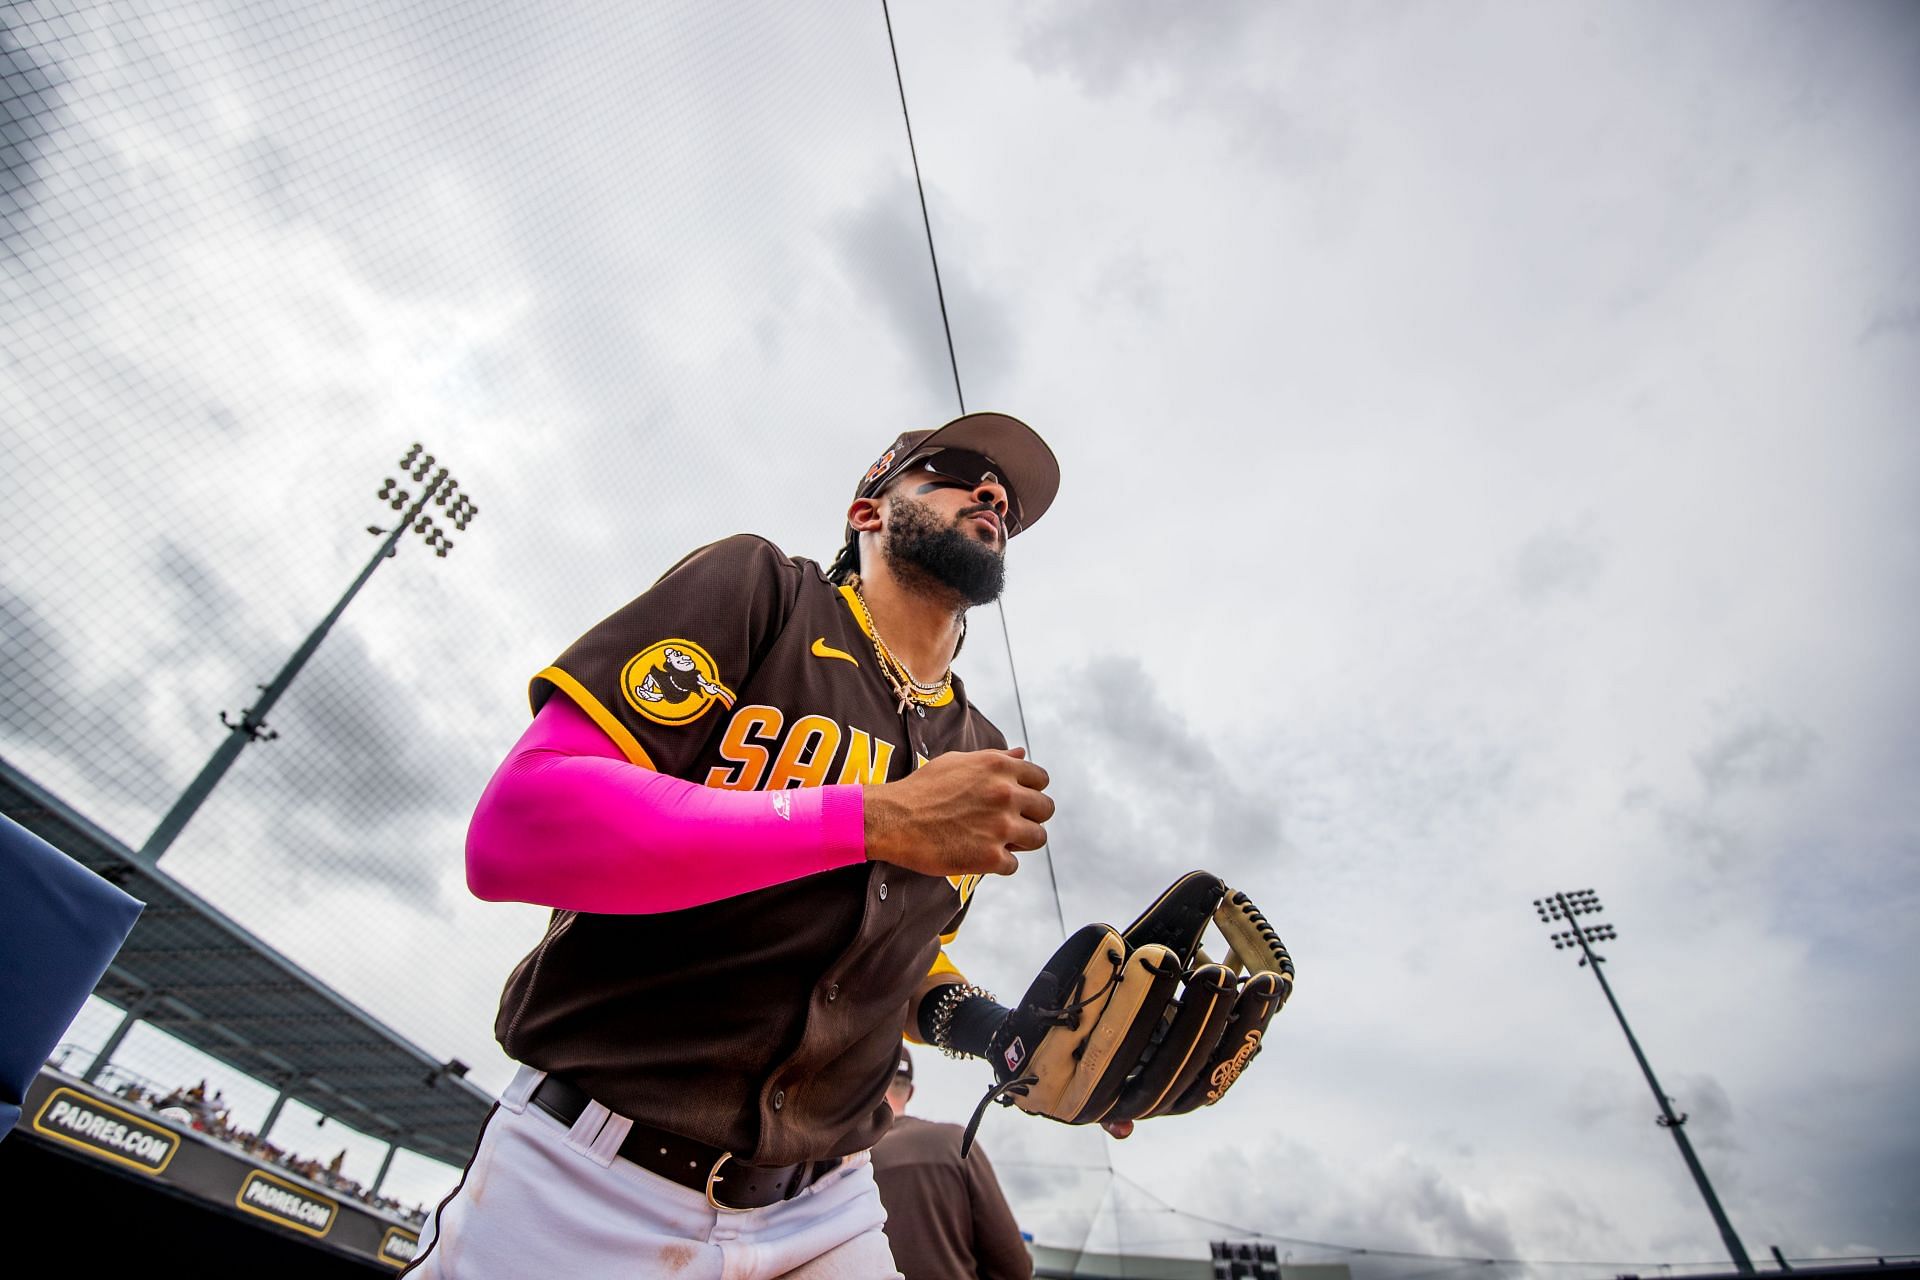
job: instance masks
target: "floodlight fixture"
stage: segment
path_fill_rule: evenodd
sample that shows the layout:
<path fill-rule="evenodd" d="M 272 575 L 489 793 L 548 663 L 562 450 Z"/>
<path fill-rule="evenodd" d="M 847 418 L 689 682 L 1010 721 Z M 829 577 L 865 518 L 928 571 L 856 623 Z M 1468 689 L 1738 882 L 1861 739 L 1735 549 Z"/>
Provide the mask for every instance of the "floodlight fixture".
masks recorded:
<path fill-rule="evenodd" d="M 265 724 L 268 713 L 381 562 L 397 554 L 398 544 L 408 530 L 418 533 L 437 558 L 445 558 L 454 544 L 425 510 L 430 500 L 447 509 L 447 518 L 462 531 L 479 511 L 463 491 L 456 496 L 457 481 L 416 441 L 398 462 L 402 476 L 426 485 L 417 497 L 394 476 L 385 477 L 374 497 L 403 514 L 390 529 L 369 524 L 367 533 L 386 538 L 350 586 L 269 684 L 259 685 L 260 697 L 234 720 L 223 710 L 219 717 L 229 731 L 204 767 L 172 806 L 137 854 L 149 867 L 157 863 L 247 743 L 271 740 L 280 736 Z"/>
<path fill-rule="evenodd" d="M 426 508 L 429 502 L 443 509 L 443 517 L 457 531 L 464 531 L 478 513 L 478 508 L 445 466 L 436 466 L 436 457 L 416 441 L 398 463 L 404 476 L 418 483 L 426 483 L 425 489 L 392 531 L 370 526 L 368 532 L 378 534 L 392 532 L 396 535 L 409 529 L 420 536 L 437 558 L 445 558 L 455 544 Z M 400 480 L 388 476 L 375 494 L 397 511 L 410 500 L 410 491 L 400 487 Z M 385 555 L 394 554 L 391 541 Z"/>

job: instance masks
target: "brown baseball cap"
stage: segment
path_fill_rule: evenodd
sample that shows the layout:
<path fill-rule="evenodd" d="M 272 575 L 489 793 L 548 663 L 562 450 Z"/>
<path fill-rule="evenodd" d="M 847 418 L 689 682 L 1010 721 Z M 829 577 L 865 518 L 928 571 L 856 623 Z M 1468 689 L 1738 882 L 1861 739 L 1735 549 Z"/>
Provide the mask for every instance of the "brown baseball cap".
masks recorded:
<path fill-rule="evenodd" d="M 904 432 L 884 450 L 864 474 L 854 493 L 855 499 L 872 497 L 912 466 L 935 463 L 935 454 L 952 451 L 954 464 L 966 457 L 970 471 L 990 473 L 1007 490 L 1009 503 L 1007 530 L 1009 538 L 1034 525 L 1055 499 L 1059 484 L 1059 467 L 1052 450 L 1032 428 L 1013 416 L 995 412 L 976 412 L 963 415 L 935 429 Z M 984 476 L 967 474 L 956 477 L 971 482 Z M 984 467 L 974 459 L 984 459 Z"/>

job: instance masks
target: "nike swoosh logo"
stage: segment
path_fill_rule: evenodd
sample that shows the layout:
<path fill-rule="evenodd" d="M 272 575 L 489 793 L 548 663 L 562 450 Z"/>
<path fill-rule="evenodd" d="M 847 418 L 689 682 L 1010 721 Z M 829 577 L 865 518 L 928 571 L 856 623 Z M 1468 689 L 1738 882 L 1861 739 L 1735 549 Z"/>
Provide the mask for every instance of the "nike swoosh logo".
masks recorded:
<path fill-rule="evenodd" d="M 816 657 L 841 659 L 858 666 L 857 660 L 850 654 L 839 649 L 827 645 L 823 636 L 815 640 L 811 647 L 811 653 Z"/>

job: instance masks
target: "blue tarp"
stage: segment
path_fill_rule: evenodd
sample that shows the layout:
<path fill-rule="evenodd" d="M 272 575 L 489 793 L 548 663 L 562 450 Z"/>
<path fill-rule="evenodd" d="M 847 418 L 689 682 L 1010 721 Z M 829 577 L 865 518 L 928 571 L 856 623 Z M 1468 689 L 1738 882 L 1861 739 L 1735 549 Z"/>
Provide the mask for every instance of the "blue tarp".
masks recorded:
<path fill-rule="evenodd" d="M 13 1130 L 27 1089 L 126 940 L 145 905 L 7 817 L 0 815 L 0 1016 L 0 1139 Z"/>

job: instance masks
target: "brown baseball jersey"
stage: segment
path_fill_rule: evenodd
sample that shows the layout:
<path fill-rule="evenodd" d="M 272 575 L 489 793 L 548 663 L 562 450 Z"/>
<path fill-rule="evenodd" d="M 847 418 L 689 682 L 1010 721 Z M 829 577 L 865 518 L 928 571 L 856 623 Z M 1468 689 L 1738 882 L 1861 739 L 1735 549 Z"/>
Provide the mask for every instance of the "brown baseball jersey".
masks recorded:
<path fill-rule="evenodd" d="M 635 916 L 555 911 L 545 937 L 508 977 L 495 1032 L 510 1057 L 567 1078 L 616 1113 L 725 1149 L 749 1164 L 779 1165 L 845 1154 L 871 1146 L 891 1118 L 884 1099 L 911 1001 L 931 970 L 952 970 L 939 947 L 957 929 L 979 876 L 933 877 L 871 860 L 679 911 Z M 894 781 L 941 752 L 1005 747 L 1003 735 L 968 703 L 960 680 L 936 706 L 902 709 L 876 662 L 873 640 L 847 589 L 830 584 L 818 564 L 741 534 L 694 551 L 643 594 L 589 630 L 531 683 L 534 710 L 558 690 L 585 710 L 636 765 L 710 786 L 777 793 L 791 787 Z"/>
<path fill-rule="evenodd" d="M 959 1126 L 902 1115 L 873 1148 L 873 1172 L 887 1215 L 885 1228 L 896 1265 L 906 1280 L 1031 1280 L 1033 1260 L 982 1146 L 975 1144 L 963 1158 L 960 1151 L 964 1130 Z"/>

